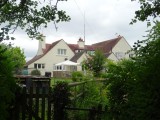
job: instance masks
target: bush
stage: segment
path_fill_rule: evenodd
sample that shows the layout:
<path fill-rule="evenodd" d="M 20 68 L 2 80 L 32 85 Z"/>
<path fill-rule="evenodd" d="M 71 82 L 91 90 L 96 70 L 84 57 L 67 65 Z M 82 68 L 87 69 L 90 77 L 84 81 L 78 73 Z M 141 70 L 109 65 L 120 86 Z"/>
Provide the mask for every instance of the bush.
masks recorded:
<path fill-rule="evenodd" d="M 35 75 L 40 76 L 41 74 L 41 72 L 40 71 L 36 69 L 37 70 L 32 70 L 31 73 L 31 75 Z"/>
<path fill-rule="evenodd" d="M 72 80 L 75 82 L 84 80 L 83 79 L 83 73 L 82 72 L 76 71 L 77 72 L 72 72 Z"/>

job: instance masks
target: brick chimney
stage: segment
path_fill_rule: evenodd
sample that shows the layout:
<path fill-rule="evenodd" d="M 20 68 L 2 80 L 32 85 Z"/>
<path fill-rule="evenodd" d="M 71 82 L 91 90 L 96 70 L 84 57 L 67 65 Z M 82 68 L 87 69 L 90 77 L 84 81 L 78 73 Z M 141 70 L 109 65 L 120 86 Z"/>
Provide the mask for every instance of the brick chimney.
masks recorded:
<path fill-rule="evenodd" d="M 82 38 L 78 38 L 80 39 L 77 41 L 77 43 L 79 47 L 79 48 L 84 49 L 85 45 L 85 40 L 84 42 Z"/>
<path fill-rule="evenodd" d="M 42 36 L 42 38 L 43 39 L 39 40 L 39 44 L 38 48 L 37 55 L 42 55 L 43 53 L 43 49 L 46 49 L 46 45 L 45 42 L 46 36 Z"/>

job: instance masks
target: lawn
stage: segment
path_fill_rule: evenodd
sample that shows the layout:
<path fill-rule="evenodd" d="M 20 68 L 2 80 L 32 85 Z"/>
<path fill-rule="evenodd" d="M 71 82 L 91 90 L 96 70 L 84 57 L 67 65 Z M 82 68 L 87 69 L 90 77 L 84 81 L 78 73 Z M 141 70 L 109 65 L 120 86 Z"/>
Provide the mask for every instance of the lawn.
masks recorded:
<path fill-rule="evenodd" d="M 69 83 L 73 81 L 72 80 L 71 78 L 51 78 L 51 87 L 55 85 L 57 83 L 55 82 L 61 81 L 65 81 Z"/>

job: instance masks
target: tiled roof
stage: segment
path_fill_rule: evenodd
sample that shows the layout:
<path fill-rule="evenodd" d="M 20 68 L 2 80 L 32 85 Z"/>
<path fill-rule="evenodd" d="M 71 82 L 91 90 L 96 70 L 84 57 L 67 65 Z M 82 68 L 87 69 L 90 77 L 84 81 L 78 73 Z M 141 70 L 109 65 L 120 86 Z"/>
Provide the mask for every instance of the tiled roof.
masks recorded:
<path fill-rule="evenodd" d="M 68 45 L 73 52 L 76 52 L 74 51 L 78 49 L 78 45 L 76 44 L 68 44 Z"/>
<path fill-rule="evenodd" d="M 98 49 L 102 50 L 102 51 L 106 56 L 106 57 L 110 55 L 111 54 L 107 54 L 109 53 L 113 50 L 112 49 L 118 42 L 122 37 L 120 35 L 119 37 L 112 39 L 97 43 L 90 45 L 85 45 L 85 48 L 84 49 L 80 48 L 79 48 L 78 44 L 67 44 L 74 53 L 75 53 L 75 50 L 90 50 L 90 51 Z M 44 56 L 47 52 L 51 50 L 60 40 L 59 40 L 55 42 L 54 42 L 51 44 L 46 44 L 46 49 L 43 49 L 43 54 L 41 55 L 36 56 L 26 63 L 26 67 L 27 66 L 32 63 Z M 70 59 L 73 61 L 78 60 L 78 59 L 82 54 L 82 53 L 81 51 L 78 55 L 78 53 Z"/>
<path fill-rule="evenodd" d="M 112 49 L 118 42 L 122 37 L 117 37 L 117 38 L 109 40 L 108 40 L 101 42 L 93 44 L 92 45 L 95 49 L 99 49 L 104 53 L 108 53 L 112 51 Z"/>
<path fill-rule="evenodd" d="M 27 66 L 36 61 L 42 57 L 56 45 L 60 40 L 59 40 L 55 42 L 54 42 L 51 44 L 46 44 L 46 49 L 43 49 L 43 54 L 41 55 L 37 55 L 27 62 L 25 66 Z"/>
<path fill-rule="evenodd" d="M 78 62 L 76 61 L 83 55 L 84 51 L 83 52 L 79 52 L 74 55 L 70 60 L 74 62 Z"/>
<path fill-rule="evenodd" d="M 78 44 L 68 44 L 68 45 L 74 53 L 76 49 L 77 50 L 85 50 L 83 49 L 88 50 L 95 50 L 93 46 L 91 45 L 85 45 L 85 48 L 81 49 L 83 48 L 79 48 Z"/>

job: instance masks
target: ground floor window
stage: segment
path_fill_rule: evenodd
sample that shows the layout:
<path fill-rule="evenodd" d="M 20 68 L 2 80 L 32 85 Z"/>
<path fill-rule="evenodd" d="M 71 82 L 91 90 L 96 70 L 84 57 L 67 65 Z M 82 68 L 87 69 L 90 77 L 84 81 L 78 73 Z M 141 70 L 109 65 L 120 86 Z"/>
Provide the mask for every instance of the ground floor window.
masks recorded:
<path fill-rule="evenodd" d="M 65 70 L 65 66 L 59 65 L 60 66 L 55 66 L 54 64 L 53 69 L 56 71 L 64 71 Z"/>
<path fill-rule="evenodd" d="M 45 68 L 45 64 L 41 63 L 35 63 L 34 66 L 35 69 L 44 69 Z"/>

